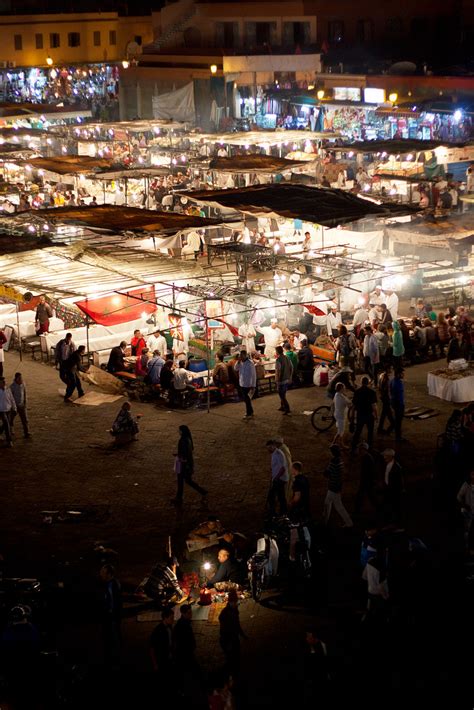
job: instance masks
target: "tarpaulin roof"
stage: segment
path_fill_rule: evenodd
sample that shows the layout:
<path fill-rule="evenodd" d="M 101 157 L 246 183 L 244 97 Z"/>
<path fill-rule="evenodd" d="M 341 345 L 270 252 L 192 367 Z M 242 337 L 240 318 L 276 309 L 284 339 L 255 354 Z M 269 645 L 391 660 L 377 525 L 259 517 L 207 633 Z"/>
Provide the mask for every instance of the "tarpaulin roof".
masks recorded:
<path fill-rule="evenodd" d="M 305 166 L 307 161 L 288 160 L 283 158 L 277 158 L 272 156 L 257 154 L 248 154 L 250 155 L 236 156 L 231 158 L 219 157 L 210 161 L 209 168 L 212 170 L 233 173 L 243 173 L 247 172 L 258 173 L 277 173 L 298 168 Z"/>
<path fill-rule="evenodd" d="M 9 126 L 7 127 L 0 127 L 0 137 L 7 140 L 12 138 L 16 136 L 21 137 L 31 138 L 35 137 L 49 134 L 49 131 L 45 129 L 30 128 L 24 127 L 13 127 Z"/>
<path fill-rule="evenodd" d="M 112 164 L 108 160 L 86 156 L 59 156 L 52 158 L 47 158 L 39 157 L 28 161 L 28 165 L 35 169 L 41 169 L 61 175 L 76 174 L 83 174 L 99 168 L 106 169 Z"/>
<path fill-rule="evenodd" d="M 81 301 L 77 301 L 75 305 L 79 308 L 95 322 L 101 325 L 110 326 L 132 321 L 137 320 L 145 313 L 150 314 L 156 312 L 155 293 L 154 285 L 148 287 L 135 289 L 123 294 L 116 294 Z M 151 304 L 146 302 L 151 300 Z"/>
<path fill-rule="evenodd" d="M 215 134 L 190 134 L 186 137 L 192 142 L 200 142 L 202 138 L 204 143 L 218 143 L 241 146 L 266 144 L 271 145 L 282 145 L 292 143 L 299 141 L 337 138 L 341 135 L 336 132 L 330 133 L 293 130 L 256 131 Z"/>
<path fill-rule="evenodd" d="M 202 228 L 219 224 L 219 220 L 204 218 L 171 212 L 164 212 L 153 210 L 147 210 L 125 206 L 105 205 L 100 205 L 95 207 L 74 207 L 52 208 L 29 212 L 32 216 L 44 218 L 49 221 L 54 221 L 64 224 L 72 224 L 121 232 L 125 231 L 170 232 L 175 232 L 185 229 Z"/>
<path fill-rule="evenodd" d="M 372 216 L 387 217 L 414 212 L 413 208 L 391 204 L 379 204 L 342 190 L 319 188 L 296 184 L 279 183 L 270 185 L 260 185 L 231 190 L 210 190 L 187 193 L 188 198 L 203 203 L 218 205 L 228 208 L 257 215 L 268 216 L 273 213 L 289 219 L 298 219 L 327 226 L 336 226 L 343 223 L 348 223 Z"/>
<path fill-rule="evenodd" d="M 150 177 L 166 175 L 170 174 L 170 168 L 165 166 L 152 166 L 148 167 L 125 169 L 99 171 L 92 175 L 93 179 L 113 180 L 126 178 L 135 179 L 141 179 L 146 177 Z"/>
<path fill-rule="evenodd" d="M 92 123 L 88 123 L 86 127 L 88 129 L 95 129 L 106 130 L 111 129 L 115 130 L 136 132 L 137 131 L 152 131 L 160 129 L 167 130 L 184 130 L 187 124 L 175 121 L 153 119 L 147 120 L 140 120 Z"/>
<path fill-rule="evenodd" d="M 432 150 L 441 146 L 453 148 L 466 146 L 469 143 L 452 143 L 440 141 L 411 139 L 393 139 L 385 140 L 363 141 L 345 145 L 341 150 L 349 152 L 353 152 L 374 153 L 378 152 L 393 155 L 411 153 Z"/>

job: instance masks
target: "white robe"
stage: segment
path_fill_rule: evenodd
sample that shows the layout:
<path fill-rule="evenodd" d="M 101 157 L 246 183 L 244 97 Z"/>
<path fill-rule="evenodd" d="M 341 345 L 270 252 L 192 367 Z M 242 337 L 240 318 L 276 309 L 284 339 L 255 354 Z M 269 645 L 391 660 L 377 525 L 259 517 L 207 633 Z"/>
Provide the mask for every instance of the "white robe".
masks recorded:
<path fill-rule="evenodd" d="M 275 349 L 277 345 L 281 345 L 283 341 L 283 335 L 281 330 L 279 327 L 273 328 L 270 326 L 266 326 L 264 327 L 260 327 L 259 331 L 260 330 L 264 336 L 265 342 L 265 347 L 264 354 L 266 358 L 271 359 L 276 357 Z"/>
<path fill-rule="evenodd" d="M 398 320 L 399 297 L 395 292 L 390 295 L 386 295 L 386 304 L 387 308 L 392 316 L 393 321 Z"/>
<path fill-rule="evenodd" d="M 256 332 L 253 326 L 249 323 L 243 323 L 238 330 L 238 334 L 242 339 L 241 348 L 246 350 L 249 355 L 256 350 L 255 340 Z"/>

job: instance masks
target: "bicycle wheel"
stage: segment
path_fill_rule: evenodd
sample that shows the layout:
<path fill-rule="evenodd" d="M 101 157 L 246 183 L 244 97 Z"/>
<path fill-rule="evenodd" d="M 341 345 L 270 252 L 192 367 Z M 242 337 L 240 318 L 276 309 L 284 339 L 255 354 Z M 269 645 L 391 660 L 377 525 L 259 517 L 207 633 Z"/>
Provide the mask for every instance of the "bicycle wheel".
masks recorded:
<path fill-rule="evenodd" d="M 335 421 L 331 413 L 330 407 L 326 405 L 322 405 L 314 410 L 311 416 L 311 421 L 312 425 L 317 431 L 322 432 L 329 430 L 333 425 Z"/>

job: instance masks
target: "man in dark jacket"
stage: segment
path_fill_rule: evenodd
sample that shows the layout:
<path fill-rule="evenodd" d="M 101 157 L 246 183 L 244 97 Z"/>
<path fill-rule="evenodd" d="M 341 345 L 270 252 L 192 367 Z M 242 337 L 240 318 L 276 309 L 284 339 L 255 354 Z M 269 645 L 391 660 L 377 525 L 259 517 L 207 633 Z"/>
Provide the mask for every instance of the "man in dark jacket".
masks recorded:
<path fill-rule="evenodd" d="M 298 360 L 298 370 L 301 375 L 304 386 L 313 384 L 314 360 L 312 351 L 308 345 L 308 341 L 306 339 L 301 341 L 301 349 L 297 352 Z"/>
<path fill-rule="evenodd" d="M 356 495 L 354 507 L 354 514 L 359 515 L 365 496 L 367 497 L 374 508 L 378 507 L 375 494 L 376 472 L 376 467 L 374 459 L 370 453 L 368 444 L 365 442 L 361 442 L 358 447 L 360 467 L 359 480 L 359 487 Z"/>
<path fill-rule="evenodd" d="M 174 615 L 173 609 L 165 608 L 161 613 L 161 622 L 154 629 L 150 639 L 150 651 L 154 669 L 163 683 L 164 688 L 168 686 L 171 674 L 173 670 L 173 637 Z"/>
<path fill-rule="evenodd" d="M 177 664 L 191 665 L 195 663 L 195 655 L 196 643 L 192 626 L 192 607 L 188 604 L 183 604 L 180 609 L 181 615 L 175 626 L 173 634 L 174 648 L 174 655 Z"/>
<path fill-rule="evenodd" d="M 124 359 L 127 346 L 127 342 L 122 341 L 119 346 L 115 346 L 115 347 L 111 349 L 107 366 L 107 371 L 112 374 L 123 371 L 127 369 Z"/>
<path fill-rule="evenodd" d="M 216 584 L 221 583 L 230 582 L 238 584 L 240 580 L 239 569 L 238 565 L 231 557 L 228 549 L 219 549 L 218 556 L 219 565 L 216 572 L 207 583 L 207 588 L 212 588 L 216 586 Z"/>
<path fill-rule="evenodd" d="M 85 346 L 80 345 L 77 350 L 72 353 L 66 362 L 65 372 L 67 385 L 64 400 L 66 402 L 72 402 L 71 397 L 76 387 L 78 392 L 78 397 L 83 397 L 84 393 L 79 375 L 80 367 L 81 369 L 82 357 L 85 352 Z"/>
<path fill-rule="evenodd" d="M 104 645 L 104 652 L 105 662 L 115 667 L 119 665 L 120 656 L 121 634 L 120 630 L 122 611 L 122 605 L 121 586 L 115 575 L 115 568 L 110 564 L 106 564 L 101 569 L 99 574 L 103 587 L 102 610 L 102 625 Z"/>

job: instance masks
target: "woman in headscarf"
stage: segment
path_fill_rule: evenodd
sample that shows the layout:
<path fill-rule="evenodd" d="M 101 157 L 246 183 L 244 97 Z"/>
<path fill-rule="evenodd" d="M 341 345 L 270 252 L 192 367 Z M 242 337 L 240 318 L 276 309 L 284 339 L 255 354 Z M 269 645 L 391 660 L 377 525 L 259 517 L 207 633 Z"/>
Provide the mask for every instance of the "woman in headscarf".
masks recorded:
<path fill-rule="evenodd" d="M 115 444 L 118 446 L 129 443 L 137 439 L 139 430 L 137 421 L 141 415 L 134 417 L 131 413 L 131 405 L 128 401 L 123 403 L 112 426 L 110 432 L 115 439 Z"/>
<path fill-rule="evenodd" d="M 197 491 L 201 495 L 204 500 L 207 495 L 207 491 L 194 481 L 192 477 L 194 472 L 194 461 L 193 454 L 194 446 L 192 436 L 189 427 L 185 425 L 179 425 L 180 437 L 178 441 L 177 454 L 175 454 L 175 470 L 177 477 L 177 492 L 176 496 L 171 502 L 178 506 L 182 505 L 184 484 L 186 483 Z"/>

